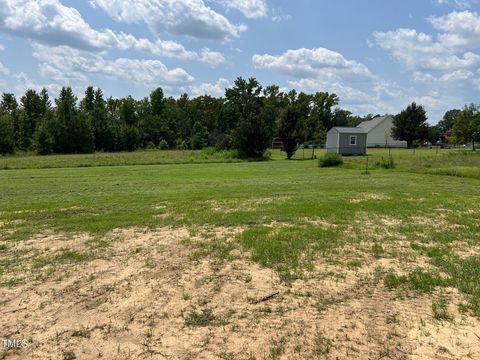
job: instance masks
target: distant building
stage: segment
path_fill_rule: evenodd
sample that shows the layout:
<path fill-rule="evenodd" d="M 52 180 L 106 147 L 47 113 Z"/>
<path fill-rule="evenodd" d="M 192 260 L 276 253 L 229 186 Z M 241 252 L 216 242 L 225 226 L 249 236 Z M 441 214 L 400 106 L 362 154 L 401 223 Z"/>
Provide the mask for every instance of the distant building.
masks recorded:
<path fill-rule="evenodd" d="M 453 130 L 452 129 L 448 129 L 441 137 L 441 145 L 445 147 L 449 147 L 451 144 L 451 139 L 453 134 Z"/>
<path fill-rule="evenodd" d="M 388 147 L 407 148 L 407 142 L 405 141 L 394 140 L 391 135 L 393 127 L 394 127 L 393 122 L 394 119 L 393 116 L 381 116 L 368 121 L 363 122 L 357 126 L 361 128 L 367 132 L 367 147 Z"/>
<path fill-rule="evenodd" d="M 367 147 L 367 133 L 364 129 L 357 127 L 333 127 L 327 134 L 327 139 L 326 146 L 327 152 L 333 152 L 345 155 L 365 155 Z"/>
<path fill-rule="evenodd" d="M 284 144 L 283 143 L 283 139 L 279 138 L 275 138 L 272 140 L 272 144 L 271 148 L 274 149 L 283 149 Z"/>

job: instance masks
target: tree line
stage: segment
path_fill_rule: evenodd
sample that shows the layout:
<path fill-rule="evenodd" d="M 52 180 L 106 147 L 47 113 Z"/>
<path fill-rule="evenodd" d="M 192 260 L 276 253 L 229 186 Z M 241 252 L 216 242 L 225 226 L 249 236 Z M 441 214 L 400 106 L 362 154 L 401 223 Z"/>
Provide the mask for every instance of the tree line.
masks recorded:
<path fill-rule="evenodd" d="M 39 92 L 29 88 L 18 102 L 12 93 L 3 93 L 0 105 L 0 154 L 12 153 L 18 150 L 35 151 L 39 154 L 57 153 L 61 154 L 76 153 L 127 151 L 152 148 L 167 149 L 200 149 L 213 146 L 219 150 L 235 149 L 241 157 L 262 157 L 274 137 L 282 138 L 288 158 L 292 156 L 299 144 L 320 147 L 324 144 L 327 130 L 335 126 L 357 126 L 360 122 L 374 118 L 372 114 L 362 117 L 353 115 L 350 111 L 337 107 L 340 100 L 336 94 L 325 92 L 310 94 L 293 90 L 287 93 L 283 92 L 275 85 L 264 87 L 254 78 L 246 79 L 238 78 L 232 87 L 225 90 L 224 96 L 219 98 L 206 95 L 192 98 L 185 94 L 177 98 L 165 97 L 162 88 L 155 89 L 147 98 L 136 100 L 130 96 L 120 99 L 106 98 L 100 88 L 88 87 L 80 102 L 70 87 L 63 87 L 57 98 L 52 102 L 45 88 Z M 427 138 L 433 132 L 426 122 L 426 117 L 418 119 L 407 114 L 407 120 L 397 126 L 408 130 L 403 133 L 397 133 L 399 137 L 412 137 L 416 140 Z M 474 113 L 478 115 L 478 106 Z"/>
<path fill-rule="evenodd" d="M 480 105 L 473 104 L 467 105 L 462 109 L 453 109 L 446 112 L 441 121 L 436 126 L 430 126 L 427 122 L 427 118 L 425 109 L 414 102 L 394 118 L 394 126 L 392 130 L 392 137 L 398 140 L 406 141 L 409 148 L 414 146 L 415 141 L 420 142 L 427 141 L 432 144 L 447 145 L 453 144 L 472 145 L 472 150 L 476 150 L 476 143 L 480 142 Z"/>

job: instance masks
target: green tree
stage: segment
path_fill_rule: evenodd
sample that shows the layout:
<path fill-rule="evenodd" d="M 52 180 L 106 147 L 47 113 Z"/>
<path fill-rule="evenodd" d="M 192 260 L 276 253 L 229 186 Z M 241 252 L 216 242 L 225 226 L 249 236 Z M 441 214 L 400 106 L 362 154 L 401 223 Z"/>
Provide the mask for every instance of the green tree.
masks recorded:
<path fill-rule="evenodd" d="M 119 119 L 121 126 L 122 150 L 133 151 L 137 149 L 140 145 L 140 141 L 141 137 L 138 127 L 138 122 L 137 105 L 134 99 L 130 96 L 121 100 L 118 108 L 119 114 Z"/>
<path fill-rule="evenodd" d="M 350 122 L 350 117 L 351 119 L 352 114 L 350 111 L 343 109 L 339 108 L 335 108 L 332 115 L 332 125 L 334 126 L 345 127 L 349 126 Z"/>
<path fill-rule="evenodd" d="M 113 131 L 111 122 L 109 120 L 106 102 L 103 97 L 102 89 L 98 88 L 95 90 L 93 104 L 91 115 L 91 121 L 94 137 L 95 149 L 100 150 L 108 150 L 113 148 L 114 141 L 115 137 Z"/>
<path fill-rule="evenodd" d="M 429 126 L 428 129 L 428 136 L 427 140 L 432 144 L 434 145 L 441 140 L 442 132 L 442 130 L 440 126 L 438 125 L 434 125 L 436 126 Z"/>
<path fill-rule="evenodd" d="M 0 154 L 6 154 L 13 153 L 15 149 L 14 127 L 12 115 L 7 113 L 3 111 L 0 111 Z"/>
<path fill-rule="evenodd" d="M 300 114 L 298 106 L 298 98 L 296 93 L 293 89 L 288 95 L 289 103 L 283 112 L 278 124 L 278 135 L 282 138 L 286 154 L 288 159 L 291 159 L 296 152 L 298 143 L 302 140 L 302 123 L 300 118 Z"/>
<path fill-rule="evenodd" d="M 76 105 L 77 99 L 70 87 L 64 87 L 61 91 L 59 97 L 56 101 L 56 125 L 58 129 L 56 133 L 55 143 L 57 147 L 57 151 L 63 153 L 85 153 L 94 151 L 94 140 L 92 127 L 87 116 L 78 110 Z"/>
<path fill-rule="evenodd" d="M 231 108 L 237 120 L 232 135 L 234 147 L 239 151 L 240 156 L 247 157 L 262 157 L 270 142 L 269 132 L 264 120 L 260 115 L 262 108 L 262 100 L 260 96 L 262 92 L 262 88 L 256 79 L 250 78 L 248 81 L 240 77 L 235 82 L 235 86 L 226 90 L 225 96 L 227 101 L 226 105 Z"/>
<path fill-rule="evenodd" d="M 169 144 L 174 144 L 175 132 L 176 112 L 181 112 L 175 100 L 171 99 L 165 99 L 162 88 L 158 88 L 151 93 L 149 98 L 139 103 L 139 123 L 138 127 L 141 132 L 143 147 L 147 144 L 152 144 L 158 148 L 162 139 Z"/>
<path fill-rule="evenodd" d="M 209 133 L 207 129 L 201 122 L 197 121 L 196 121 L 193 127 L 193 131 L 191 139 L 191 148 L 194 149 L 201 149 L 207 146 L 208 146 Z"/>
<path fill-rule="evenodd" d="M 312 102 L 311 116 L 313 121 L 317 124 L 322 123 L 323 127 L 328 131 L 334 126 L 333 121 L 333 116 L 332 111 L 333 107 L 338 105 L 340 100 L 338 96 L 334 93 L 322 92 L 318 92 L 313 95 Z"/>
<path fill-rule="evenodd" d="M 262 111 L 260 116 L 262 117 L 266 127 L 268 130 L 268 136 L 271 140 L 278 132 L 277 125 L 283 110 L 288 104 L 287 96 L 282 92 L 280 90 L 279 86 L 275 85 L 270 85 L 264 89 L 263 94 L 263 104 Z"/>
<path fill-rule="evenodd" d="M 454 120 L 453 133 L 453 138 L 456 143 L 464 143 L 462 144 L 471 143 L 472 145 L 472 150 L 476 151 L 475 143 L 480 141 L 480 106 L 474 104 L 470 104 L 463 109 L 460 113 L 458 113 Z"/>
<path fill-rule="evenodd" d="M 20 132 L 19 113 L 18 104 L 16 99 L 13 93 L 2 93 L 2 99 L 0 103 L 0 107 L 5 113 L 9 114 L 12 118 L 13 125 L 14 129 L 14 137 L 15 147 L 17 148 L 19 144 L 20 138 Z"/>
<path fill-rule="evenodd" d="M 40 121 L 35 132 L 33 139 L 33 144 L 35 149 L 38 154 L 43 155 L 49 154 L 53 152 L 55 148 L 55 143 L 54 128 L 55 124 L 52 112 L 47 112 L 44 116 Z"/>
<path fill-rule="evenodd" d="M 43 117 L 47 112 L 51 111 L 51 103 L 48 92 L 46 88 L 43 88 L 40 93 L 40 102 L 41 116 Z"/>
<path fill-rule="evenodd" d="M 453 128 L 455 119 L 457 115 L 462 111 L 458 109 L 454 109 L 447 111 L 444 115 L 442 121 L 439 121 L 438 125 L 442 133 L 442 135 Z"/>
<path fill-rule="evenodd" d="M 412 147 L 415 140 L 424 140 L 428 138 L 428 126 L 426 112 L 422 106 L 419 106 L 414 102 L 399 114 L 396 115 L 393 122 L 392 137 L 396 140 L 406 141 L 408 148 Z"/>
<path fill-rule="evenodd" d="M 19 121 L 19 147 L 25 149 L 31 148 L 32 141 L 33 135 L 36 129 L 38 123 L 44 114 L 42 100 L 39 94 L 34 90 L 28 89 L 25 94 L 21 99 L 21 104 L 22 108 L 21 115 Z"/>

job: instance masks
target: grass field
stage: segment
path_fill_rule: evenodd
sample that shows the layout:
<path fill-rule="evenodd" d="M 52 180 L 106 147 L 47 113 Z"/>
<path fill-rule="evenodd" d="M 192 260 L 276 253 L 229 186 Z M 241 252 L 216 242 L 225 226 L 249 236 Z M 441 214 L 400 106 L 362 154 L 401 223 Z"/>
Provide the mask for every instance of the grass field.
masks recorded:
<path fill-rule="evenodd" d="M 60 155 L 43 156 L 28 152 L 21 152 L 15 155 L 6 156 L 0 157 L 0 169 L 30 169 L 53 168 L 87 167 L 110 166 L 143 165 L 178 164 L 207 163 L 217 163 L 240 162 L 234 151 L 215 151 L 211 148 L 200 151 L 186 150 L 182 151 L 172 150 L 161 151 L 155 150 L 146 150 L 134 152 L 110 153 L 105 153 Z"/>
<path fill-rule="evenodd" d="M 28 339 L 28 348 L 4 351 L 0 358 L 145 358 L 222 359 L 389 358 L 421 359 L 480 358 L 480 154 L 450 150 L 394 150 L 374 149 L 368 157 L 348 157 L 340 168 L 319 168 L 316 160 L 286 160 L 275 150 L 271 161 L 240 162 L 228 153 L 198 152 L 150 152 L 80 156 L 6 157 L 6 170 L 0 170 L 0 301 L 3 310 L 0 320 L 0 337 Z"/>

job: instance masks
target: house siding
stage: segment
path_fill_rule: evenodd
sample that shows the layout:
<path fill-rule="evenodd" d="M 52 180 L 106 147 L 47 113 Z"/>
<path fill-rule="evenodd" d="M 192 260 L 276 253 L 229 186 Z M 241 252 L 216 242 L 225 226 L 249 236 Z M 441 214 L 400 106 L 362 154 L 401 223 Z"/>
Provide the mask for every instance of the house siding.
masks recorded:
<path fill-rule="evenodd" d="M 338 144 L 338 131 L 334 129 L 333 129 L 329 131 L 327 135 L 327 139 L 326 146 L 327 152 L 337 152 Z"/>
<path fill-rule="evenodd" d="M 407 147 L 407 142 L 403 141 L 394 140 L 391 135 L 391 132 L 393 128 L 393 117 L 386 117 L 382 122 L 368 132 L 367 139 L 367 147 L 374 147 Z"/>
<path fill-rule="evenodd" d="M 327 152 L 339 153 L 343 155 L 361 155 L 366 154 L 367 134 L 355 132 L 351 133 L 341 133 L 335 129 L 331 129 L 327 134 L 327 138 L 326 147 Z M 350 145 L 350 136 L 357 136 L 357 141 L 356 145 Z"/>
<path fill-rule="evenodd" d="M 366 148 L 367 138 L 366 134 L 361 134 L 353 133 L 355 134 L 341 133 L 339 139 L 340 141 L 339 146 L 339 150 L 338 152 L 344 155 L 360 155 L 366 153 Z M 350 145 L 350 136 L 357 136 L 357 141 L 356 145 Z"/>

